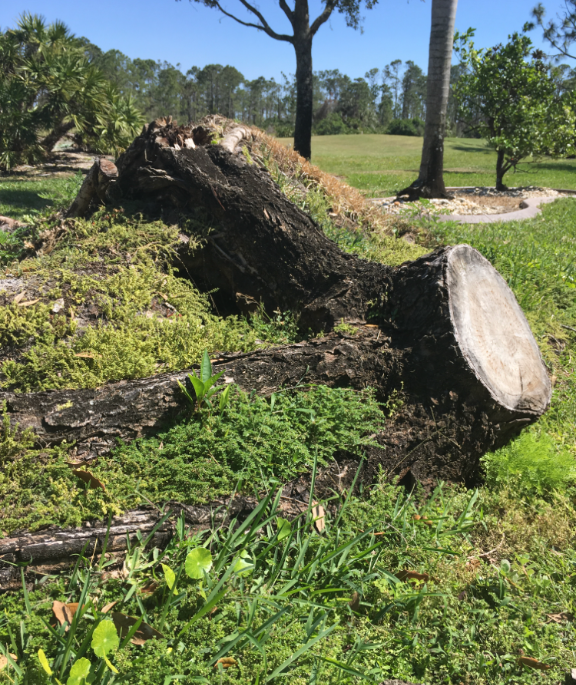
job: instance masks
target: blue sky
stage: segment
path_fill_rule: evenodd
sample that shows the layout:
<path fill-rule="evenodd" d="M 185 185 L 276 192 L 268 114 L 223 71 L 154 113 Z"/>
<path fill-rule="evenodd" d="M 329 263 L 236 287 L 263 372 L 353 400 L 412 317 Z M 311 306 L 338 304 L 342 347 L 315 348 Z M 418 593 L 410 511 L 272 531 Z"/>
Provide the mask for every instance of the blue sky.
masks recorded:
<path fill-rule="evenodd" d="M 75 34 L 85 36 L 105 50 L 115 48 L 130 56 L 179 63 L 184 71 L 193 65 L 201 67 L 211 63 L 232 64 L 250 79 L 260 76 L 280 78 L 281 72 L 292 73 L 295 67 L 294 51 L 289 43 L 280 43 L 253 29 L 243 27 L 198 3 L 187 0 L 109 0 L 4 0 L 0 4 L 0 27 L 4 29 L 13 25 L 23 11 L 42 14 L 49 20 L 64 20 Z M 431 0 L 380 0 L 375 9 L 363 13 L 365 17 L 363 33 L 347 28 L 342 16 L 336 16 L 321 28 L 314 42 L 313 55 L 315 70 L 336 68 L 352 77 L 362 76 L 370 68 L 383 66 L 395 59 L 413 60 L 426 71 L 430 22 Z M 491 46 L 506 39 L 508 34 L 520 30 L 529 17 L 536 0 L 460 0 L 456 22 L 458 30 L 476 27 L 476 45 Z M 276 0 L 258 0 L 259 8 L 278 32 L 288 32 L 289 25 Z M 564 6 L 562 0 L 545 0 L 548 15 L 552 16 Z M 321 0 L 310 0 L 311 14 L 316 16 L 321 6 Z M 236 0 L 222 0 L 227 8 L 236 9 L 241 4 Z M 543 46 L 538 29 L 530 34 L 537 46 Z"/>

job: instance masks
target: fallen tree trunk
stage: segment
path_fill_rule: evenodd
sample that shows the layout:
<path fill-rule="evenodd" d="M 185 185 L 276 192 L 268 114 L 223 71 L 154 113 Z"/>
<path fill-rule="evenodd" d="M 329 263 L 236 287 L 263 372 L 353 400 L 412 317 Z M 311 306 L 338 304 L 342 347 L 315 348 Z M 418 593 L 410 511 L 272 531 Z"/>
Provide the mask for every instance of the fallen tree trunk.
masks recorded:
<path fill-rule="evenodd" d="M 354 388 L 375 387 L 382 402 L 395 397 L 395 410 L 376 437 L 379 446 L 369 447 L 362 479 L 369 484 L 380 469 L 408 484 L 419 481 L 428 486 L 440 480 L 476 483 L 481 455 L 508 442 L 549 407 L 551 386 L 531 330 L 509 287 L 486 259 L 468 245 L 444 248 L 396 268 L 364 261 L 345 253 L 326 237 L 312 219 L 286 198 L 265 169 L 250 163 L 249 157 L 212 144 L 205 128 L 190 129 L 162 121 L 149 125 L 118 161 L 118 181 L 100 188 L 95 183 L 92 197 L 136 200 L 148 214 L 162 214 L 167 221 L 199 211 L 214 231 L 206 237 L 202 250 L 180 254 L 182 271 L 206 289 L 219 288 L 220 303 L 238 312 L 262 301 L 268 312 L 278 308 L 299 313 L 303 329 L 330 330 L 342 319 L 360 327 L 355 335 L 330 335 L 298 344 L 241 355 L 222 355 L 213 363 L 216 371 L 225 371 L 225 380 L 264 395 L 302 382 Z M 5 400 L 12 424 L 35 429 L 39 445 L 76 441 L 77 456 L 88 459 L 108 452 L 118 438 L 130 440 L 167 426 L 186 409 L 177 381 L 187 376 L 185 371 L 111 384 L 98 389 L 26 394 L 0 393 L 0 400 Z M 225 138 L 233 151 L 248 133 L 244 130 Z M 35 541 L 18 546 L 22 559 Z"/>
<path fill-rule="evenodd" d="M 419 478 L 472 481 L 477 477 L 479 456 L 503 444 L 545 411 L 550 401 L 550 383 L 528 325 L 509 288 L 489 263 L 468 245 L 443 249 L 390 272 L 386 305 L 391 312 L 387 327 L 362 327 L 360 334 L 343 339 L 335 335 L 290 346 L 223 358 L 214 362 L 216 371 L 224 370 L 226 380 L 265 395 L 302 381 L 357 388 L 376 387 L 383 401 L 402 388 L 403 407 L 385 425 L 380 440 L 386 447 L 387 469 L 399 461 Z M 177 381 L 185 379 L 185 371 L 110 384 L 99 389 L 62 391 L 28 394 L 0 392 L 0 400 L 5 401 L 13 424 L 34 430 L 40 444 L 77 443 L 79 454 L 89 458 L 107 452 L 118 438 L 127 441 L 165 426 L 186 408 Z M 452 447 L 439 449 L 442 435 Z M 432 446 L 431 433 L 439 437 Z"/>
<path fill-rule="evenodd" d="M 234 150 L 252 135 L 250 129 L 233 125 L 222 139 L 226 148 L 212 144 L 212 132 L 205 127 L 179 127 L 169 119 L 152 122 L 118 160 L 118 177 L 111 168 L 103 175 L 100 159 L 89 176 L 94 195 L 136 200 L 147 213 L 163 213 L 166 220 L 199 211 L 212 229 L 202 249 L 179 255 L 191 277 L 209 289 L 215 288 L 235 306 L 262 302 L 269 312 L 278 308 L 299 313 L 303 329 L 330 330 L 340 319 L 362 325 L 370 318 L 380 329 L 345 341 L 333 338 L 237 357 L 226 357 L 215 365 L 243 388 L 267 394 L 304 376 L 310 382 L 377 388 L 383 401 L 402 388 L 404 407 L 386 426 L 381 437 L 390 464 L 400 462 L 418 478 L 472 481 L 477 477 L 479 456 L 504 443 L 548 409 L 551 392 L 550 382 L 527 321 L 508 286 L 486 259 L 467 245 L 446 248 L 396 268 L 359 259 L 340 250 L 303 211 L 287 199 L 268 172 Z M 45 443 L 77 441 L 79 452 L 91 456 L 108 450 L 116 438 L 127 440 L 163 426 L 183 408 L 176 382 L 185 372 L 113 384 L 100 389 L 19 395 L 2 393 L 14 421 L 33 428 Z M 445 435 L 452 448 L 431 447 L 430 431 Z M 87 195 L 83 186 L 78 197 Z"/>

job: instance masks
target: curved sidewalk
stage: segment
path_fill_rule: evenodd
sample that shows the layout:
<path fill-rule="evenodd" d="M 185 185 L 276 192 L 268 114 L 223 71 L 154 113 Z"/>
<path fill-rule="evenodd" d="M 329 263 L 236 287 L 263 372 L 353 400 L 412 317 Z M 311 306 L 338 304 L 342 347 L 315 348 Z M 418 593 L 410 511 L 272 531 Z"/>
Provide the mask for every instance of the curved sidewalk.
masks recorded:
<path fill-rule="evenodd" d="M 540 205 L 546 203 L 552 202 L 562 198 L 556 197 L 542 197 L 528 198 L 522 201 L 518 210 L 501 214 L 454 215 L 439 215 L 438 219 L 442 221 L 453 221 L 471 224 L 504 222 L 528 219 L 533 218 L 541 213 Z M 576 191 L 560 189 L 553 189 L 560 193 L 565 193 L 571 195 L 576 195 Z M 446 189 L 448 191 L 454 191 L 466 189 L 462 187 L 451 187 Z"/>

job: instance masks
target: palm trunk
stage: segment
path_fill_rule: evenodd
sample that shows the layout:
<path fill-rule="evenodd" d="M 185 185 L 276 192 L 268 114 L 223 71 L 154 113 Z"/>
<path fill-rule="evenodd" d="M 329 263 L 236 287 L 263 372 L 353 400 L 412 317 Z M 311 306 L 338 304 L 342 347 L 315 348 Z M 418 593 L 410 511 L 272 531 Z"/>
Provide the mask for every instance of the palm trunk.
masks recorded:
<path fill-rule="evenodd" d="M 432 22 L 430 38 L 426 109 L 426 118 L 424 142 L 418 180 L 397 195 L 408 194 L 412 200 L 418 197 L 433 198 L 448 198 L 443 178 L 443 165 L 444 141 L 450 82 L 451 61 L 452 57 L 454 28 L 458 0 L 432 0 Z"/>
<path fill-rule="evenodd" d="M 312 39 L 306 34 L 303 38 L 296 38 L 294 44 L 296 55 L 296 87 L 297 93 L 295 130 L 294 139 L 294 149 L 302 156 L 309 160 L 311 156 L 311 143 L 313 108 L 313 79 L 312 56 Z"/>
<path fill-rule="evenodd" d="M 74 127 L 74 122 L 67 122 L 65 123 L 61 122 L 55 126 L 51 132 L 39 143 L 47 152 L 51 152 L 58 141 L 69 131 Z"/>

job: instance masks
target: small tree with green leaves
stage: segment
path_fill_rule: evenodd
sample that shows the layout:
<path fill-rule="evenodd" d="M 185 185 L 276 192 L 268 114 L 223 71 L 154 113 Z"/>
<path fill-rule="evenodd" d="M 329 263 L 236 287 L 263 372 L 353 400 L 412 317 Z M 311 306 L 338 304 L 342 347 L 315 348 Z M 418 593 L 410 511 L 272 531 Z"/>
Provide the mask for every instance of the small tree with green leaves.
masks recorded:
<path fill-rule="evenodd" d="M 523 159 L 534 156 L 548 155 L 557 157 L 575 153 L 576 98 L 574 93 L 559 93 L 549 66 L 543 62 L 543 53 L 532 50 L 532 43 L 528 37 L 517 34 L 510 36 L 507 44 L 488 49 L 477 50 L 472 41 L 473 29 L 462 36 L 457 35 L 456 50 L 467 70 L 456 85 L 455 93 L 459 106 L 459 117 L 472 129 L 478 132 L 497 152 L 496 190 L 506 190 L 502 177 Z"/>

